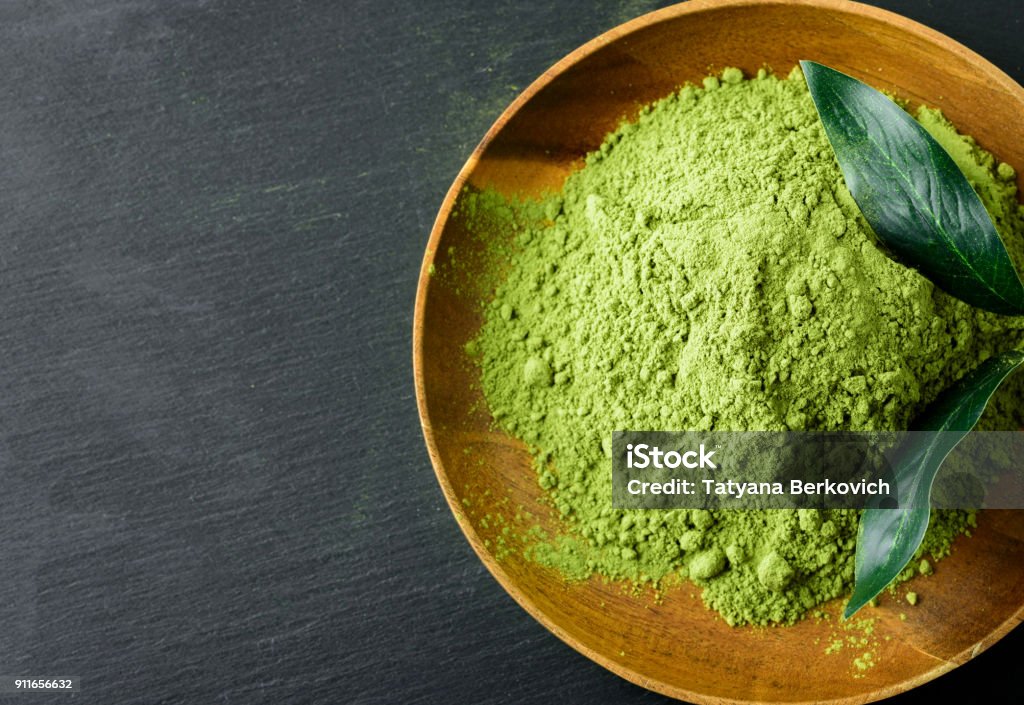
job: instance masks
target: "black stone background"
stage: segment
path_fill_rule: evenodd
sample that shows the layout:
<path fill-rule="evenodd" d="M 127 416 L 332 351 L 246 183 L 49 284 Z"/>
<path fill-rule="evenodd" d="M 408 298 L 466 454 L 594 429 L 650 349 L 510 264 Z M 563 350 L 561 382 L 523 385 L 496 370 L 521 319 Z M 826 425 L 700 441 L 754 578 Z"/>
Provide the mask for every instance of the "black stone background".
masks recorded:
<path fill-rule="evenodd" d="M 78 695 L 0 695 L 2 702 L 171 703 L 667 703 L 603 670 L 558 641 L 512 602 L 473 555 L 445 505 L 424 450 L 413 397 L 410 336 L 416 277 L 429 230 L 443 195 L 475 143 L 513 97 L 553 62 L 599 33 L 662 4 L 643 0 L 478 2 L 473 0 L 25 1 L 0 3 L 0 368 L 0 672 L 9 675 L 82 676 Z M 879 3 L 951 35 L 1022 80 L 1021 5 L 1017 0 L 889 0 Z M 1024 634 L 1019 629 L 977 660 L 896 701 L 927 704 L 946 697 L 997 702 L 1019 697 L 1016 668 Z"/>

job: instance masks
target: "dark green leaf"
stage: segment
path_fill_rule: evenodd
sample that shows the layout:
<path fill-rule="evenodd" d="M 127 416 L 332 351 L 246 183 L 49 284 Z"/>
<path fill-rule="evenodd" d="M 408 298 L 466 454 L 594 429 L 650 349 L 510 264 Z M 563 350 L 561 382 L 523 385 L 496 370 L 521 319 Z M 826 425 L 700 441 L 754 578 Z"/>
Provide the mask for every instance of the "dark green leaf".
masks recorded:
<path fill-rule="evenodd" d="M 856 79 L 815 62 L 800 61 L 808 87 L 852 195 L 882 244 L 906 265 L 916 269 L 948 293 L 972 305 L 1001 314 L 1024 314 L 1024 286 L 981 200 L 947 152 L 916 120 L 883 94 Z"/>
<path fill-rule="evenodd" d="M 992 395 L 1007 376 L 1024 363 L 1024 352 L 1012 351 L 986 361 L 938 397 L 912 425 L 911 431 L 896 452 L 893 467 L 898 499 L 898 509 L 870 508 L 863 512 L 860 523 L 855 560 L 855 589 L 844 611 L 844 617 L 849 617 L 871 600 L 895 578 L 911 560 L 921 543 L 929 522 L 931 487 L 937 472 L 949 453 L 972 429 L 984 411 Z"/>

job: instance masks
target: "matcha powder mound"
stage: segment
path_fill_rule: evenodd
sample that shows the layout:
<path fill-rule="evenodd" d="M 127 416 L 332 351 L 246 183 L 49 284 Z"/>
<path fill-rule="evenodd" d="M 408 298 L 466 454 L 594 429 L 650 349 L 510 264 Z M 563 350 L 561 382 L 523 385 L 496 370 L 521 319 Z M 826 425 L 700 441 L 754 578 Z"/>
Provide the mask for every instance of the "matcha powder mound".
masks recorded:
<path fill-rule="evenodd" d="M 641 582 L 683 576 L 703 587 L 703 601 L 731 624 L 792 623 L 817 604 L 850 592 L 859 512 L 802 510 L 742 511 L 626 511 L 612 509 L 610 443 L 614 429 L 717 430 L 898 430 L 953 381 L 993 353 L 1024 344 L 1024 320 L 979 312 L 945 295 L 920 275 L 880 252 L 848 191 L 799 72 L 784 80 L 763 72 L 750 81 L 730 68 L 700 88 L 689 86 L 643 110 L 636 121 L 618 128 L 557 193 L 540 202 L 510 202 L 493 193 L 464 192 L 459 216 L 497 251 L 510 246 L 483 225 L 520 213 L 510 262 L 492 268 L 493 300 L 486 308 L 484 325 L 469 349 L 480 366 L 483 393 L 500 427 L 530 445 L 541 485 L 565 520 L 565 534 L 532 544 L 529 557 L 576 579 L 596 574 Z M 1010 169 L 958 134 L 936 111 L 921 110 L 917 118 L 944 144 L 975 184 L 1019 266 L 1022 261 L 1024 219 Z M 975 521 L 971 512 L 936 512 L 920 554 L 940 558 Z M 1020 377 L 1005 386 L 984 422 L 987 428 L 1020 428 Z"/>

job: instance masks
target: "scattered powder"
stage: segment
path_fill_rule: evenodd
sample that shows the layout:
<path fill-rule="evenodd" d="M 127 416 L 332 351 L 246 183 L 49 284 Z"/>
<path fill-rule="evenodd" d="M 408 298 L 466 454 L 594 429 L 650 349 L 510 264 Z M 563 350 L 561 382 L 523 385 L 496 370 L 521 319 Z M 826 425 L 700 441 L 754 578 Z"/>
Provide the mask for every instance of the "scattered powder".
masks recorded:
<path fill-rule="evenodd" d="M 816 605 L 851 591 L 858 511 L 622 511 L 611 507 L 610 437 L 614 429 L 723 430 L 901 430 L 939 392 L 987 357 L 1024 343 L 1024 320 L 979 312 L 953 299 L 879 250 L 846 187 L 799 72 L 784 80 L 762 71 L 751 81 L 732 68 L 644 109 L 635 123 L 622 125 L 566 182 L 561 193 L 539 200 L 510 201 L 492 191 L 462 193 L 456 215 L 488 245 L 490 274 L 476 283 L 487 302 L 482 330 L 466 349 L 480 366 L 482 391 L 499 427 L 530 444 L 539 482 L 566 523 L 563 535 L 538 539 L 527 550 L 531 558 L 577 580 L 594 574 L 642 583 L 680 575 L 703 587 L 703 601 L 731 624 L 792 623 Z M 1024 259 L 1024 214 L 1017 202 L 1012 170 L 957 133 L 939 113 L 923 108 L 917 118 L 949 151 L 977 188 L 1019 266 Z M 923 547 L 900 579 L 931 572 L 933 560 L 948 554 L 953 540 L 977 524 L 971 512 L 934 512 Z M 1022 375 L 1004 386 L 982 423 L 986 429 L 1019 429 Z M 515 230 L 511 244 L 501 231 Z"/>
<path fill-rule="evenodd" d="M 845 651 L 853 654 L 851 665 L 852 674 L 854 678 L 863 678 L 867 674 L 863 673 L 878 664 L 876 650 L 880 643 L 876 633 L 875 624 L 876 620 L 872 618 L 856 618 L 844 621 L 841 625 L 832 628 L 825 647 L 823 653 L 827 655 L 833 655 Z"/>

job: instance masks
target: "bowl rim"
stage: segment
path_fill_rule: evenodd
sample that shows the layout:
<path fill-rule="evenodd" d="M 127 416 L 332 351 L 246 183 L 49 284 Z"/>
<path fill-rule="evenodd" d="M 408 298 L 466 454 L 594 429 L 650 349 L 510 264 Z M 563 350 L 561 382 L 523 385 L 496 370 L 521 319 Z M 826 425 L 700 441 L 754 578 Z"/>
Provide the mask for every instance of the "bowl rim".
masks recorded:
<path fill-rule="evenodd" d="M 851 0 L 688 0 L 640 16 L 609 29 L 575 49 L 547 69 L 515 98 L 490 127 L 464 163 L 446 194 L 433 224 L 420 270 L 414 307 L 412 347 L 414 384 L 418 413 L 431 464 L 446 501 L 461 530 L 480 560 L 505 591 L 532 617 L 563 642 L 595 663 L 636 685 L 669 697 L 702 705 L 746 705 L 761 701 L 740 700 L 691 691 L 647 676 L 612 660 L 583 644 L 556 624 L 523 592 L 484 545 L 459 500 L 441 461 L 427 407 L 424 374 L 424 321 L 427 296 L 435 254 L 456 200 L 489 145 L 526 103 L 567 70 L 614 41 L 655 24 L 687 15 L 726 8 L 777 6 L 808 6 L 823 10 L 858 15 L 884 23 L 933 43 L 984 69 L 1000 89 L 1024 102 L 1024 88 L 987 59 L 941 32 L 894 12 Z M 831 699 L 789 703 L 793 705 L 861 705 L 895 696 L 935 679 L 979 655 L 1024 621 L 1023 606 L 979 642 L 917 676 L 861 694 Z"/>

